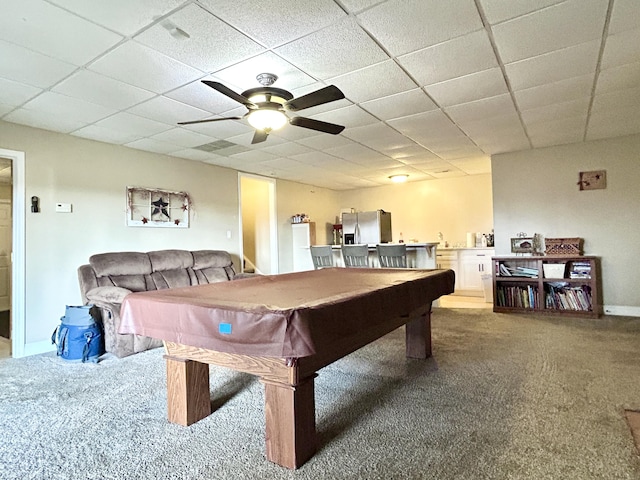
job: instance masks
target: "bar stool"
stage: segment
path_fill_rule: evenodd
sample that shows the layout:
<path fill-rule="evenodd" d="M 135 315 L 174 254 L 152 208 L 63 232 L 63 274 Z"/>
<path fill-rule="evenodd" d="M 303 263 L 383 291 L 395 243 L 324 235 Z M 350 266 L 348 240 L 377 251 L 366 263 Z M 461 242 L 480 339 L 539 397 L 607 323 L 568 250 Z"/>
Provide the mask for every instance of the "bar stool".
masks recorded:
<path fill-rule="evenodd" d="M 376 247 L 380 267 L 385 268 L 407 268 L 406 244 L 378 244 Z"/>
<path fill-rule="evenodd" d="M 369 259 L 368 245 L 364 244 L 357 244 L 355 245 L 343 245 L 341 249 L 345 267 L 369 267 L 368 259 Z"/>
<path fill-rule="evenodd" d="M 331 267 L 333 267 L 333 258 L 332 249 L 330 245 L 324 246 L 310 246 L 310 250 L 314 267 L 316 269 Z"/>

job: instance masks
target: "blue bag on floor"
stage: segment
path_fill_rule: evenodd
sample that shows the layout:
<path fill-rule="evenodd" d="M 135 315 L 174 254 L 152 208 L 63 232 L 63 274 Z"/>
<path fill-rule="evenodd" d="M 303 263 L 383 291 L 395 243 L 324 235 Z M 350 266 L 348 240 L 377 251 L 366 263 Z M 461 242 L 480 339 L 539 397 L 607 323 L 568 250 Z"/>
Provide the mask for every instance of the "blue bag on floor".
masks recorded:
<path fill-rule="evenodd" d="M 51 339 L 53 344 L 57 344 L 57 355 L 66 360 L 81 360 L 83 363 L 87 361 L 97 363 L 99 356 L 104 353 L 104 341 L 101 326 L 92 315 L 92 310 L 97 311 L 92 304 L 84 306 L 66 306 L 65 316 L 61 317 L 61 323 L 54 331 Z"/>

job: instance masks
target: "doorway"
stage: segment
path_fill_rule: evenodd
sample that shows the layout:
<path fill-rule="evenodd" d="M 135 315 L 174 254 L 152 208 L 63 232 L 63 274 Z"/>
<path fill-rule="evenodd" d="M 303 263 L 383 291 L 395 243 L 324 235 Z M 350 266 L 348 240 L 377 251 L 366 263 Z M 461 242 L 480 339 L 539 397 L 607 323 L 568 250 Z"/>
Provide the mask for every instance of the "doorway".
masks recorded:
<path fill-rule="evenodd" d="M 10 353 L 11 329 L 11 273 L 12 209 L 12 169 L 11 160 L 0 157 L 0 339 L 2 343 L 0 345 L 0 358 L 9 357 Z"/>
<path fill-rule="evenodd" d="M 263 274 L 278 274 L 277 220 L 275 201 L 275 180 L 258 176 L 243 173 L 239 173 L 240 209 L 240 228 L 242 240 L 242 271 Z"/>
<path fill-rule="evenodd" d="M 25 178 L 25 152 L 0 149 L 0 321 L 3 329 L 0 333 L 0 356 L 24 357 L 25 341 Z"/>

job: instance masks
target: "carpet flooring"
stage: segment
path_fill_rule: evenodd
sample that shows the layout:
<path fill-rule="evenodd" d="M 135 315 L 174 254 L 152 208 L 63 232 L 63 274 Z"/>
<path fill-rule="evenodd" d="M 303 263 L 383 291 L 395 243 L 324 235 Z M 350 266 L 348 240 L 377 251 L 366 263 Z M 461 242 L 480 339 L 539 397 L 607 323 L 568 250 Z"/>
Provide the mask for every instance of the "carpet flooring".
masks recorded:
<path fill-rule="evenodd" d="M 624 411 L 640 411 L 640 318 L 606 317 L 599 319 L 565 318 L 499 314 L 486 310 L 440 309 L 433 312 L 433 357 L 425 361 L 405 359 L 402 328 L 321 370 L 316 380 L 316 417 L 319 445 L 317 454 L 297 471 L 289 471 L 267 461 L 264 455 L 264 421 L 263 386 L 255 377 L 211 366 L 211 399 L 215 412 L 188 428 L 167 423 L 165 377 L 162 348 L 121 359 L 107 355 L 99 364 L 68 363 L 50 354 L 0 361 L 0 479 L 345 479 L 436 479 L 440 480 L 517 479 L 553 480 L 640 479 L 640 460 Z"/>

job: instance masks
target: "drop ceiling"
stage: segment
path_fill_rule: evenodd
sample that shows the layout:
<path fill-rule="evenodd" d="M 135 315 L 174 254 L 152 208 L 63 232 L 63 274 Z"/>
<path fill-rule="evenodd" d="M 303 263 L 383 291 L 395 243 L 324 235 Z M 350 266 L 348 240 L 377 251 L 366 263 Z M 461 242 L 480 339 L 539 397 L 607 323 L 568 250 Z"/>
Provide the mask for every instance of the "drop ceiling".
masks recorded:
<path fill-rule="evenodd" d="M 392 174 L 408 174 L 411 181 L 489 173 L 492 154 L 640 133 L 640 5 L 637 0 L 199 0 L 112 0 L 104 3 L 81 0 L 3 0 L 0 21 L 0 119 L 80 137 L 339 190 L 387 185 Z M 331 84 L 338 86 L 347 98 L 290 114 L 346 125 L 346 130 L 336 136 L 288 125 L 270 135 L 266 142 L 252 145 L 253 131 L 244 119 L 180 126 L 176 122 L 245 114 L 242 106 L 200 82 L 205 79 L 221 82 L 237 92 L 259 86 L 255 76 L 266 71 L 279 77 L 275 85 L 299 96 Z"/>

